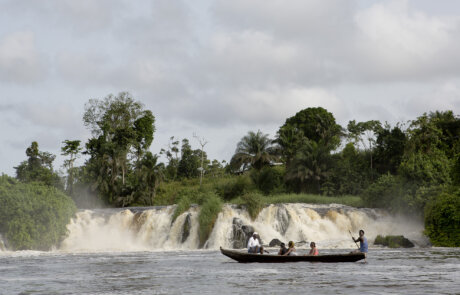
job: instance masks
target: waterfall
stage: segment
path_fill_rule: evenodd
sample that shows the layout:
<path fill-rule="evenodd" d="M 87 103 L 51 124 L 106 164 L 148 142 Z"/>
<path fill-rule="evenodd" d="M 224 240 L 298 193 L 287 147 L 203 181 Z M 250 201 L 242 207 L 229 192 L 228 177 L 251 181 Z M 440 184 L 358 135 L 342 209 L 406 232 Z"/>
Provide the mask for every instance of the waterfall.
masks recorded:
<path fill-rule="evenodd" d="M 319 248 L 356 248 L 348 232 L 350 229 L 356 238 L 359 229 L 363 229 L 371 245 L 376 235 L 403 235 L 416 242 L 423 239 L 423 224 L 405 218 L 390 215 L 384 211 L 371 209 L 358 209 L 341 205 L 283 204 L 269 205 L 262 210 L 256 220 L 251 220 L 246 210 L 228 204 L 223 206 L 205 246 L 209 249 L 244 247 L 247 239 L 254 230 L 258 232 L 265 245 L 275 238 L 285 242 L 292 240 L 302 245 L 314 240 Z M 199 207 L 192 207 L 172 221 L 172 218 L 176 205 L 156 208 L 145 208 L 90 210 L 79 211 L 68 226 L 69 235 L 61 244 L 59 250 L 71 252 L 124 251 L 187 250 L 198 249 L 198 221 Z"/>
<path fill-rule="evenodd" d="M 5 251 L 6 251 L 6 247 L 4 242 L 3 239 L 2 235 L 0 233 L 0 252 Z"/>

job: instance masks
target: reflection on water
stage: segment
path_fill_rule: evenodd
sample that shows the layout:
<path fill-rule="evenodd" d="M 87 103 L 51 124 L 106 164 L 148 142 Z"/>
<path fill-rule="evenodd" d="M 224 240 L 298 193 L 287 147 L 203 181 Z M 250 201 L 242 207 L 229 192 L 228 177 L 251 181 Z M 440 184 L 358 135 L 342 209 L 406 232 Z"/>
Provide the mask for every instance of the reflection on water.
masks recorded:
<path fill-rule="evenodd" d="M 57 252 L 52 253 L 36 252 L 0 252 L 0 294 L 208 294 L 271 294 L 288 292 L 292 294 L 356 294 L 360 292 L 364 294 L 457 294 L 460 289 L 460 248 L 449 249 L 439 248 L 405 250 L 372 249 L 366 263 L 348 263 L 330 264 L 305 262 L 285 264 L 239 264 L 215 251 L 137 252 L 76 254 Z M 323 250 L 322 253 L 342 253 L 348 250 Z"/>

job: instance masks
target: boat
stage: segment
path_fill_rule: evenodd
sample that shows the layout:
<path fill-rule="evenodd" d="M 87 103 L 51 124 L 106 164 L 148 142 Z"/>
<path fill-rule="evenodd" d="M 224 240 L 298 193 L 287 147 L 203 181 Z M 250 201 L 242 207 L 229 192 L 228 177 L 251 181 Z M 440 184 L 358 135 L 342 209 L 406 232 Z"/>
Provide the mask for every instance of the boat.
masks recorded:
<path fill-rule="evenodd" d="M 301 262 L 320 262 L 327 263 L 350 262 L 355 262 L 366 258 L 365 253 L 332 254 L 321 255 L 313 256 L 300 256 L 286 256 L 266 254 L 252 254 L 234 250 L 223 249 L 221 246 L 220 248 L 221 253 L 226 256 L 241 263 L 278 263 Z"/>

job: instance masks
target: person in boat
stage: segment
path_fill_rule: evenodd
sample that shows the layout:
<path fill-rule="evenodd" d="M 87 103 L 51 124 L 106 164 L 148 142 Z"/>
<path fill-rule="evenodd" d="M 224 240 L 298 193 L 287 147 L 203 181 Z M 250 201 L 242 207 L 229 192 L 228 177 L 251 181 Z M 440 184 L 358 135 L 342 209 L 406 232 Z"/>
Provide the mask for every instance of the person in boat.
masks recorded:
<path fill-rule="evenodd" d="M 281 243 L 280 245 L 280 249 L 278 253 L 278 255 L 284 255 L 288 250 L 286 247 L 285 243 Z"/>
<path fill-rule="evenodd" d="M 315 242 L 311 242 L 310 245 L 311 249 L 309 253 L 309 255 L 315 256 L 319 255 L 319 253 L 316 247 L 316 246 Z"/>
<path fill-rule="evenodd" d="M 263 246 L 260 245 L 258 234 L 257 232 L 254 232 L 252 236 L 250 238 L 247 245 L 248 249 L 248 253 L 258 253 L 263 254 L 264 252 Z"/>
<path fill-rule="evenodd" d="M 285 256 L 297 256 L 295 245 L 293 241 L 289 241 L 288 246 L 288 251 L 284 254 L 282 255 Z"/>
<path fill-rule="evenodd" d="M 365 234 L 363 230 L 361 229 L 359 232 L 359 238 L 355 239 L 353 236 L 352 238 L 355 243 L 359 241 L 360 243 L 360 247 L 359 249 L 354 251 L 355 253 L 359 253 L 359 252 L 367 254 L 368 252 L 368 243 L 367 238 L 363 235 Z"/>

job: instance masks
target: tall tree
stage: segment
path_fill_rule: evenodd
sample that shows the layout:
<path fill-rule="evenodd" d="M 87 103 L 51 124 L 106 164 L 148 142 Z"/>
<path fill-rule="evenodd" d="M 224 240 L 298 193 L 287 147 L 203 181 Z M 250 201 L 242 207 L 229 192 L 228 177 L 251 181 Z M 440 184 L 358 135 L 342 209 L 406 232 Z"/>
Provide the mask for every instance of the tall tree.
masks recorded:
<path fill-rule="evenodd" d="M 243 171 L 250 167 L 252 167 L 257 170 L 261 170 L 265 166 L 278 159 L 274 153 L 273 142 L 270 138 L 269 140 L 268 134 L 263 134 L 259 129 L 256 133 L 250 130 L 247 135 L 243 137 L 237 145 L 236 151 L 231 160 L 230 165 L 236 170 L 242 169 Z"/>
<path fill-rule="evenodd" d="M 80 140 L 67 140 L 63 141 L 64 146 L 61 149 L 61 154 L 65 156 L 70 156 L 70 158 L 65 160 L 64 162 L 64 166 L 65 168 L 66 166 L 68 175 L 67 180 L 66 189 L 70 196 L 71 195 L 73 194 L 74 178 L 74 163 L 82 149 L 80 146 Z"/>
<path fill-rule="evenodd" d="M 382 127 L 380 122 L 376 120 L 373 120 L 362 122 L 355 123 L 357 121 L 353 120 L 349 122 L 347 128 L 349 133 L 348 135 L 355 143 L 359 144 L 369 153 L 370 157 L 370 162 L 371 180 L 373 177 L 373 148 L 375 141 L 376 134 L 381 131 Z"/>
<path fill-rule="evenodd" d="M 126 92 L 122 92 L 117 96 L 110 95 L 103 99 L 91 99 L 85 106 L 85 112 L 83 118 L 84 123 L 91 131 L 93 136 L 86 145 L 86 153 L 90 155 L 90 159 L 86 163 L 95 180 L 95 186 L 103 197 L 110 203 L 118 202 L 128 196 L 132 196 L 132 186 L 126 183 L 127 175 L 134 172 L 137 166 L 139 170 L 142 156 L 148 149 L 153 139 L 154 127 L 154 117 L 149 110 L 144 110 L 143 105 Z M 130 160 L 135 159 L 135 164 Z M 126 204 L 124 199 L 121 203 Z"/>

